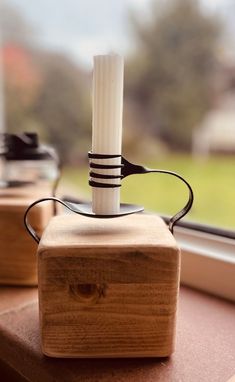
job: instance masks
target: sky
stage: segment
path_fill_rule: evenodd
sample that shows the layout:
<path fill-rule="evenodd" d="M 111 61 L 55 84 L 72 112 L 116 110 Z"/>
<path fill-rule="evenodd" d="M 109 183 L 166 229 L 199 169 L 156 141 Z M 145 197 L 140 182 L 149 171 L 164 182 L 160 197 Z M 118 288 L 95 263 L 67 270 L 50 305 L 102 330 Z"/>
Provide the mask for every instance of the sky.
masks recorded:
<path fill-rule="evenodd" d="M 152 0 L 42 0 L 38 1 L 28 0 L 2 0 L 19 10 L 32 25 L 35 29 L 38 36 L 39 41 L 51 49 L 62 50 L 77 61 L 82 65 L 88 67 L 92 66 L 92 57 L 96 54 L 103 54 L 109 52 L 113 52 L 124 54 L 131 50 L 133 46 L 133 42 L 131 39 L 131 32 L 128 28 L 128 15 L 130 9 L 140 15 L 142 18 L 147 17 Z M 220 12 L 228 11 L 229 4 L 235 0 L 201 0 L 207 8 Z"/>

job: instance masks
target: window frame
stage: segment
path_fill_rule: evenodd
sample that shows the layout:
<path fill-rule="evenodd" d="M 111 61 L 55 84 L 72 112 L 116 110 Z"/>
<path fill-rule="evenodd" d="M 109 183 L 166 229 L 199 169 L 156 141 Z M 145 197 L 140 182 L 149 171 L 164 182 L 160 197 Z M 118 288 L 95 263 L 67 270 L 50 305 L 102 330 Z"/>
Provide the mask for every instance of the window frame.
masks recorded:
<path fill-rule="evenodd" d="M 202 290 L 220 297 L 235 301 L 235 232 L 197 223 L 181 221 L 175 226 L 174 231 L 175 238 L 179 245 L 181 250 L 181 284 Z M 169 217 L 163 217 L 166 223 L 169 221 Z"/>

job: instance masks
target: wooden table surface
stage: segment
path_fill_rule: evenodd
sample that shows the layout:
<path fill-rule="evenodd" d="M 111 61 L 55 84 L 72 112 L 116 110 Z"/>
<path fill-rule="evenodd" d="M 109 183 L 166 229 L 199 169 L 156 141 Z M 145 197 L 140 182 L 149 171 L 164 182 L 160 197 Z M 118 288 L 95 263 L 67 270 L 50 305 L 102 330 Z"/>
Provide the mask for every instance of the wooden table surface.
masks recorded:
<path fill-rule="evenodd" d="M 90 381 L 95 382 L 110 381 L 121 382 L 125 381 L 136 382 L 225 382 L 235 374 L 235 305 L 231 303 L 185 287 L 181 287 L 178 316 L 177 331 L 177 344 L 175 354 L 170 358 L 159 359 L 153 358 L 125 359 L 51 359 L 42 355 L 40 348 L 39 326 L 37 298 L 37 288 L 0 287 L 0 379 L 7 382 L 23 381 L 44 382 L 81 382 Z"/>

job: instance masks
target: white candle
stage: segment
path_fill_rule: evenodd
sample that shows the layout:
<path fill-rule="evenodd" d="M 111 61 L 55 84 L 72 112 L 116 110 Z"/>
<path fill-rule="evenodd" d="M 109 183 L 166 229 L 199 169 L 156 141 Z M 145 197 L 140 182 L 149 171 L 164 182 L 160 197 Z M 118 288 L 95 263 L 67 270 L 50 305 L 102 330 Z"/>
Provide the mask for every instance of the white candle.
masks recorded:
<path fill-rule="evenodd" d="M 123 97 L 123 90 L 124 62 L 121 56 L 114 54 L 108 55 L 99 55 L 94 57 L 93 86 L 93 102 L 92 125 L 92 152 L 96 154 L 121 154 L 122 134 Z M 120 188 L 101 188 L 93 187 L 92 192 L 92 209 L 95 214 L 115 214 L 119 212 L 120 206 Z M 121 164 L 121 158 L 115 158 L 111 159 L 92 159 L 92 162 L 100 164 Z M 97 173 L 111 175 L 120 175 L 121 169 L 115 169 L 109 170 L 95 169 L 93 171 Z M 101 179 L 93 178 L 93 180 L 105 183 L 120 184 L 120 179 Z"/>

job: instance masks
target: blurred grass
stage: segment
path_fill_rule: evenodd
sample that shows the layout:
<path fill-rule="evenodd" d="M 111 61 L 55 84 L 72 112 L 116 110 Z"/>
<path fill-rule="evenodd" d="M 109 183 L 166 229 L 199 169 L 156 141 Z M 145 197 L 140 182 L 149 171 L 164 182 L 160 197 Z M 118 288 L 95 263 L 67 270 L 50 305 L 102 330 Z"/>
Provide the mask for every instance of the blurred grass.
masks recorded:
<path fill-rule="evenodd" d="M 191 156 L 183 155 L 171 155 L 159 161 L 148 161 L 140 160 L 139 163 L 150 167 L 171 170 L 179 173 L 188 180 L 194 191 L 195 199 L 193 207 L 186 219 L 231 229 L 235 229 L 235 158 L 231 157 L 212 157 L 206 160 L 194 160 Z M 121 190 L 121 201 L 144 205 L 145 209 L 153 210 L 166 215 L 172 215 L 182 208 L 186 202 L 188 195 L 186 188 L 180 181 L 175 178 L 162 174 L 150 174 L 146 175 L 138 175 L 132 176 L 123 180 Z M 72 185 L 78 187 L 87 198 L 91 198 L 91 190 L 87 183 L 88 179 L 88 167 L 76 168 L 65 168 L 63 179 Z"/>

